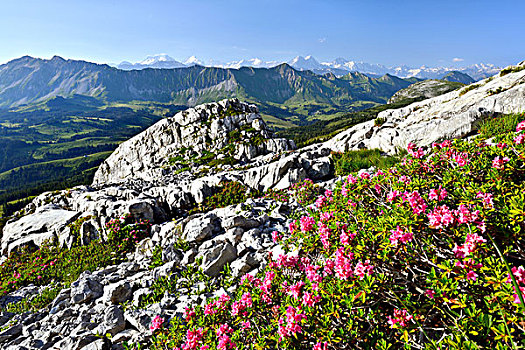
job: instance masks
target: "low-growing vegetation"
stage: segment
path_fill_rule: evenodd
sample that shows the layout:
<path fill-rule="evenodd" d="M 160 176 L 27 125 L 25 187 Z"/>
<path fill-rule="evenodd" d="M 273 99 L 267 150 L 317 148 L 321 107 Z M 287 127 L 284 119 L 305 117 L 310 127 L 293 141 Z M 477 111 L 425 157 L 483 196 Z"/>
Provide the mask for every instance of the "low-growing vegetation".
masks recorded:
<path fill-rule="evenodd" d="M 525 346 L 525 257 L 523 233 L 525 229 L 525 194 L 523 190 L 525 175 L 525 121 L 518 123 L 516 132 L 496 135 L 494 147 L 479 137 L 470 141 L 443 141 L 426 150 L 409 145 L 407 158 L 392 168 L 359 175 L 349 174 L 336 188 L 317 197 L 312 205 L 305 204 L 307 213 L 291 223 L 287 232 L 276 233 L 274 237 L 291 254 L 269 257 L 267 267 L 256 275 L 244 275 L 237 290 L 188 309 L 183 318 L 174 318 L 168 328 L 157 322 L 152 325 L 154 349 L 350 349 L 483 349 L 517 349 Z"/>
<path fill-rule="evenodd" d="M 361 169 L 367 169 L 371 167 L 382 168 L 387 168 L 392 166 L 401 160 L 402 155 L 394 156 L 383 155 L 381 151 L 376 149 L 370 150 L 363 150 L 349 151 L 342 153 L 332 153 L 332 158 L 334 165 L 335 175 L 339 176 L 343 175 L 347 175 L 353 172 L 355 172 Z"/>
<path fill-rule="evenodd" d="M 134 250 L 136 243 L 148 236 L 150 224 L 146 221 L 135 221 L 129 214 L 120 218 L 109 221 L 106 226 L 107 234 L 107 240 L 95 240 L 86 245 L 75 244 L 69 249 L 61 247 L 56 242 L 50 242 L 35 250 L 27 248 L 10 254 L 7 260 L 0 265 L 0 296 L 32 284 L 36 286 L 46 286 L 52 284 L 66 286 L 77 279 L 82 272 L 95 270 L 109 265 L 113 265 L 126 260 L 126 254 Z M 85 219 L 80 219 L 71 226 L 72 230 L 77 230 Z M 39 301 L 26 300 L 23 305 L 33 305 Z"/>
<path fill-rule="evenodd" d="M 512 114 L 508 115 L 503 115 L 499 116 L 497 115 L 484 120 L 480 124 L 479 129 L 479 133 L 481 137 L 487 139 L 500 135 L 511 132 L 516 129 L 519 122 L 525 118 L 525 114 Z"/>
<path fill-rule="evenodd" d="M 374 121 L 374 126 L 379 127 L 383 125 L 386 121 L 386 118 L 381 117 L 377 117 Z"/>
<path fill-rule="evenodd" d="M 31 297 L 25 298 L 17 302 L 8 304 L 6 308 L 5 308 L 7 312 L 18 313 L 31 312 L 35 312 L 44 308 L 50 304 L 56 297 L 62 288 L 61 284 L 58 285 L 44 288 L 41 292 Z"/>
<path fill-rule="evenodd" d="M 513 66 L 507 67 L 501 70 L 499 75 L 502 76 L 504 76 L 508 74 L 517 72 L 521 71 L 525 69 L 525 65 L 521 65 L 517 66 Z"/>
<path fill-rule="evenodd" d="M 206 198 L 203 203 L 190 210 L 190 214 L 198 212 L 204 212 L 236 204 L 243 203 L 246 199 L 260 196 L 259 192 L 245 186 L 238 182 L 232 181 L 220 183 L 214 194 Z"/>
<path fill-rule="evenodd" d="M 468 92 L 477 88 L 481 86 L 481 84 L 471 84 L 460 90 L 459 95 L 459 96 L 463 96 L 464 95 Z"/>

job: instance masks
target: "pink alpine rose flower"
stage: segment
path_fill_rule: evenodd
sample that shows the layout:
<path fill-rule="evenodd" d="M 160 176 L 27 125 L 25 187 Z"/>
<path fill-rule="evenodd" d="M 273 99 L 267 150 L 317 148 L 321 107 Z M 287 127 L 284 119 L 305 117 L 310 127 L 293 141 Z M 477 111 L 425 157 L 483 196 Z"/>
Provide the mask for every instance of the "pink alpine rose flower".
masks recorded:
<path fill-rule="evenodd" d="M 492 167 L 498 169 L 503 169 L 505 163 L 509 162 L 511 160 L 507 157 L 502 157 L 501 159 L 498 155 L 497 157 L 495 157 L 492 163 Z"/>
<path fill-rule="evenodd" d="M 156 330 L 161 328 L 163 323 L 164 323 L 165 319 L 159 316 L 161 315 L 158 315 L 154 317 L 150 326 L 150 331 L 154 332 Z"/>
<path fill-rule="evenodd" d="M 525 130 L 525 120 L 523 121 L 522 121 L 518 124 L 516 128 L 516 132 L 519 132 Z"/>

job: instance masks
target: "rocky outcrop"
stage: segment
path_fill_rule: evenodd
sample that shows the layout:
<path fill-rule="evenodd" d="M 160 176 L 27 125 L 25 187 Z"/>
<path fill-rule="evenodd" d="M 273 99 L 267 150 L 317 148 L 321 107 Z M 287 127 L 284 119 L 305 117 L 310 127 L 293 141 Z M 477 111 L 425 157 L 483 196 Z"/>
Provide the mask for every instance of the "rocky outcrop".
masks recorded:
<path fill-rule="evenodd" d="M 328 149 L 301 151 L 292 151 L 295 146 L 290 140 L 272 138 L 255 107 L 234 99 L 198 106 L 161 121 L 137 136 L 123 143 L 98 169 L 92 186 L 79 186 L 69 190 L 45 193 L 37 197 L 26 208 L 26 215 L 7 224 L 0 240 L 3 253 L 28 245 L 39 246 L 48 240 L 57 240 L 62 246 L 71 246 L 74 238 L 67 225 L 80 216 L 90 216 L 90 220 L 82 224 L 80 231 L 80 242 L 86 244 L 100 236 L 103 240 L 106 235 L 104 225 L 108 220 L 129 213 L 136 219 L 145 219 L 154 223 L 161 223 L 172 217 L 184 215 L 186 209 L 204 201 L 224 181 L 236 181 L 253 190 L 283 189 L 298 181 L 308 178 L 318 180 L 328 178 L 331 168 Z M 210 169 L 210 162 L 222 156 L 230 156 L 233 164 L 216 166 Z M 190 240 L 207 238 L 206 231 L 189 234 Z M 169 160 L 174 157 L 185 164 L 187 171 L 180 171 L 180 164 L 170 164 Z M 204 155 L 210 158 L 203 164 L 198 166 L 196 159 Z"/>
<path fill-rule="evenodd" d="M 178 113 L 172 117 L 164 119 L 131 139 L 121 144 L 113 154 L 100 166 L 95 175 L 94 180 L 95 185 L 114 183 L 119 183 L 130 178 L 138 178 L 150 181 L 157 179 L 170 171 L 169 162 L 171 157 L 178 157 L 182 162 L 191 158 L 196 159 L 204 155 L 220 159 L 227 156 L 232 157 L 236 161 L 246 162 L 260 155 L 285 151 L 295 148 L 294 142 L 283 139 L 270 139 L 266 125 L 259 114 L 256 106 L 240 102 L 236 98 L 215 103 L 204 104 Z"/>
<path fill-rule="evenodd" d="M 420 146 L 427 146 L 435 142 L 445 139 L 461 138 L 475 131 L 480 121 L 485 117 L 498 114 L 520 113 L 525 111 L 525 69 L 519 71 L 493 77 L 455 91 L 397 109 L 382 111 L 378 116 L 382 123 L 378 128 L 372 120 L 355 126 L 339 134 L 323 145 L 335 151 L 366 148 L 370 149 L 377 148 L 392 154 L 399 149 L 405 149 L 410 142 Z M 525 68 L 524 63 L 519 64 Z"/>

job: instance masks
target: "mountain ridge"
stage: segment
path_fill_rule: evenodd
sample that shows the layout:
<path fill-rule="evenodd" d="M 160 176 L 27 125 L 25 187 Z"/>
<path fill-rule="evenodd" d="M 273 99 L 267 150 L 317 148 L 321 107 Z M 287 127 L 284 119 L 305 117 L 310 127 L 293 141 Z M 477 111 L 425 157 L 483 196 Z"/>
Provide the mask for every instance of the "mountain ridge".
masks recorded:
<path fill-rule="evenodd" d="M 39 102 L 55 96 L 69 96 L 76 94 L 94 97 L 109 101 L 130 101 L 134 100 L 184 103 L 190 106 L 219 99 L 233 97 L 247 98 L 260 103 L 285 103 L 288 99 L 292 102 L 307 102 L 307 99 L 334 105 L 360 100 L 383 104 L 394 92 L 392 86 L 382 85 L 379 79 L 371 78 L 372 85 L 367 87 L 351 85 L 351 80 L 326 78 L 307 71 L 297 71 L 285 63 L 271 68 L 260 68 L 242 67 L 238 69 L 227 69 L 194 65 L 190 67 L 167 69 L 148 68 L 140 70 L 122 70 L 103 64 L 99 64 L 78 60 L 66 60 L 56 56 L 49 60 L 37 59 L 26 56 L 0 66 L 0 107 L 8 108 L 30 103 Z M 397 89 L 405 87 L 410 83 L 399 79 Z"/>

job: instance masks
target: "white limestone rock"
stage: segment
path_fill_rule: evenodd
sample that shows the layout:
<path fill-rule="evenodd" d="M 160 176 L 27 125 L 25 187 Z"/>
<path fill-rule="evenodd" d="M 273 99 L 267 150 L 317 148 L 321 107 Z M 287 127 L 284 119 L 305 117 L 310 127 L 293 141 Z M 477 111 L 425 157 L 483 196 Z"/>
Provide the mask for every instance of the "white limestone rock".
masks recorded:
<path fill-rule="evenodd" d="M 4 228 L 1 238 L 1 252 L 6 255 L 10 252 L 25 246 L 39 246 L 46 241 L 51 240 L 55 240 L 66 227 L 70 223 L 74 221 L 81 213 L 69 210 L 64 210 L 57 206 L 51 204 L 39 208 L 35 213 L 24 216 L 16 221 L 8 222 Z"/>

